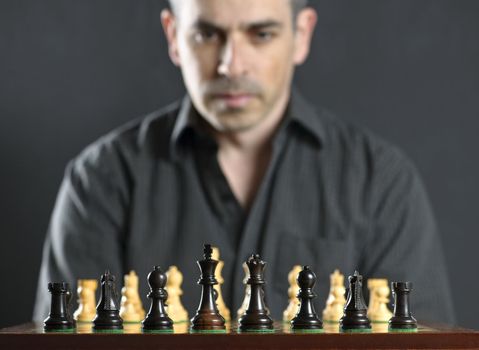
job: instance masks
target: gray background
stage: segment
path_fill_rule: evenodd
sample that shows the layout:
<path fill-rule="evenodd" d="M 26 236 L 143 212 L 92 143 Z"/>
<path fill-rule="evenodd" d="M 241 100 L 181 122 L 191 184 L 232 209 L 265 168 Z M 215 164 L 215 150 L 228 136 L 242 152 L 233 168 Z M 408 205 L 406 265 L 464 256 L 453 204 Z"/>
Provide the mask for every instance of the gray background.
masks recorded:
<path fill-rule="evenodd" d="M 44 236 L 66 162 L 91 142 L 114 127 L 177 99 L 184 91 L 178 72 L 169 62 L 160 24 L 160 9 L 165 5 L 163 0 L 1 0 L 0 5 L 0 216 L 0 267 L 1 271 L 0 326 L 12 325 L 27 321 L 31 316 Z M 367 127 L 401 147 L 415 161 L 425 180 L 441 229 L 459 324 L 468 327 L 479 328 L 477 293 L 479 286 L 477 271 L 479 172 L 478 156 L 479 106 L 479 0 L 312 0 L 319 13 L 319 22 L 310 59 L 297 73 L 297 86 L 316 104 L 326 106 L 341 117 Z"/>

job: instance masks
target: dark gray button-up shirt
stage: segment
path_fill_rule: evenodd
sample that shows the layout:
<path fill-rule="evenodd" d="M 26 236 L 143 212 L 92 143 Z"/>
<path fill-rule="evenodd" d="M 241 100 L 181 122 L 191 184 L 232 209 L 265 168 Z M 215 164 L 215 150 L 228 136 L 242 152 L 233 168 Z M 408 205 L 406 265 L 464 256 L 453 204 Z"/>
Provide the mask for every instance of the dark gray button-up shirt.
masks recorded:
<path fill-rule="evenodd" d="M 183 300 L 192 317 L 200 300 L 199 273 L 196 261 L 201 259 L 203 242 L 220 247 L 221 259 L 225 261 L 223 295 L 234 316 L 244 297 L 242 264 L 249 254 L 258 252 L 267 263 L 265 295 L 273 317 L 279 319 L 288 302 L 288 273 L 295 264 L 310 265 L 317 275 L 315 304 L 319 313 L 324 307 L 329 288 L 329 275 L 336 269 L 349 276 L 357 269 L 366 278 L 387 278 L 391 281 L 412 281 L 415 288 L 411 296 L 413 314 L 421 321 L 453 322 L 454 318 L 443 256 L 432 212 L 422 184 L 415 168 L 399 150 L 369 133 L 339 120 L 324 110 L 315 110 L 294 91 L 288 108 L 274 140 L 272 161 L 248 213 L 239 205 L 217 161 L 217 146 L 213 139 L 198 127 L 198 116 L 188 97 L 178 104 L 135 121 L 110 133 L 93 144 L 68 165 L 53 214 L 45 245 L 34 318 L 40 320 L 47 315 L 50 301 L 47 286 L 48 281 L 68 281 L 75 287 L 78 278 L 98 278 L 107 268 L 117 275 L 119 289 L 122 283 L 122 275 L 133 269 L 140 275 L 140 293 L 146 302 L 147 285 L 146 276 L 154 265 L 177 265 L 184 275 Z"/>

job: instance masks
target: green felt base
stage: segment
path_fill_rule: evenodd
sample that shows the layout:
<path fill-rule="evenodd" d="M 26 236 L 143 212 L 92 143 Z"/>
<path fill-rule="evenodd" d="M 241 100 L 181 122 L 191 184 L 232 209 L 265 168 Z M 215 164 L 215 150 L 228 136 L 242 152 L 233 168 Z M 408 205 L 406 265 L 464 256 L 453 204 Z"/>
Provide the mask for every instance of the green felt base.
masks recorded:
<path fill-rule="evenodd" d="M 240 333 L 273 333 L 276 331 L 273 329 L 250 329 L 242 330 L 238 329 L 237 332 Z"/>
<path fill-rule="evenodd" d="M 199 334 L 225 334 L 226 332 L 226 330 L 198 330 L 190 329 L 190 333 Z"/>
<path fill-rule="evenodd" d="M 148 334 L 173 334 L 174 332 L 174 330 L 173 329 L 159 330 L 152 330 L 142 329 L 142 332 Z"/>
<path fill-rule="evenodd" d="M 324 330 L 322 329 L 291 329 L 291 331 L 292 333 L 307 334 L 307 333 L 312 334 L 324 333 Z"/>
<path fill-rule="evenodd" d="M 123 333 L 123 329 L 105 329 L 101 330 L 97 329 L 92 329 L 93 333 L 98 333 L 115 334 L 121 334 Z"/>
<path fill-rule="evenodd" d="M 373 331 L 370 329 L 346 329 L 340 328 L 340 332 L 343 333 L 370 333 Z"/>
<path fill-rule="evenodd" d="M 389 327 L 388 331 L 390 332 L 397 333 L 414 333 L 418 332 L 418 329 L 416 328 L 408 328 L 404 329 L 400 328 L 393 328 Z"/>
<path fill-rule="evenodd" d="M 75 328 L 67 328 L 65 329 L 50 329 L 48 330 L 44 329 L 44 332 L 47 333 L 70 333 L 75 332 Z"/>

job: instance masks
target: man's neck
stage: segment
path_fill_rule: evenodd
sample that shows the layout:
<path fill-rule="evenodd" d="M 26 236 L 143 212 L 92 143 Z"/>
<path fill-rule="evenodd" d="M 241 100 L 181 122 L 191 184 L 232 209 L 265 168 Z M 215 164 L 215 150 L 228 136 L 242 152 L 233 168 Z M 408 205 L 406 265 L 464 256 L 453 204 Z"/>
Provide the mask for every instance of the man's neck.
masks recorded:
<path fill-rule="evenodd" d="M 249 129 L 236 132 L 222 132 L 214 131 L 213 134 L 219 146 L 218 156 L 218 160 L 225 176 L 229 184 L 239 203 L 247 210 L 251 207 L 255 197 L 269 166 L 272 154 L 272 142 L 282 120 L 289 100 L 289 90 L 278 102 L 269 115 L 264 118 L 259 124 Z"/>

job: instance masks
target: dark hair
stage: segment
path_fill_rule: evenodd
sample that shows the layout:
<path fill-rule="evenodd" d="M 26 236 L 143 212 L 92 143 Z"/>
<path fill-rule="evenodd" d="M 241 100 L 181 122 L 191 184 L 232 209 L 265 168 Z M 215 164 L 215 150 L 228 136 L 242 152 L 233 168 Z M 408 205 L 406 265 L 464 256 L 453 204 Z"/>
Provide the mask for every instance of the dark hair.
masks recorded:
<path fill-rule="evenodd" d="M 293 19 L 295 20 L 297 15 L 302 9 L 308 5 L 308 0 L 290 0 L 290 1 L 292 8 Z M 168 0 L 169 5 L 173 12 L 177 9 L 174 8 L 176 7 L 175 3 L 180 0 Z"/>
<path fill-rule="evenodd" d="M 301 10 L 308 5 L 308 0 L 290 0 L 292 8 L 293 18 L 296 19 L 296 17 Z"/>

